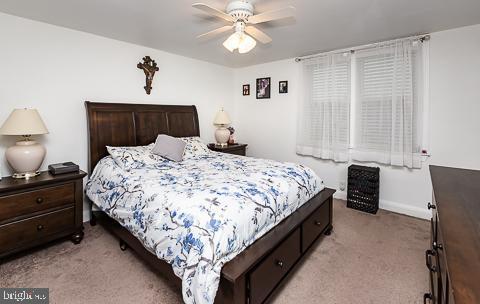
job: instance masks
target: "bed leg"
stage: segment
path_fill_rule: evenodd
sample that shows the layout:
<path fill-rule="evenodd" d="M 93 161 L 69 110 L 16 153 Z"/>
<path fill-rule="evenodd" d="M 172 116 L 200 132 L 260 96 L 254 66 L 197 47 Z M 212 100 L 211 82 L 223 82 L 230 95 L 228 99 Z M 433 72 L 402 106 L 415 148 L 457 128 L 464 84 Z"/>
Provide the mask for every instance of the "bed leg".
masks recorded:
<path fill-rule="evenodd" d="M 97 224 L 95 215 L 94 215 L 92 211 L 90 214 L 90 224 L 91 226 L 95 226 Z"/>
<path fill-rule="evenodd" d="M 127 250 L 128 246 L 123 240 L 120 240 L 120 244 L 118 245 L 120 245 L 120 249 L 123 251 Z"/>
<path fill-rule="evenodd" d="M 95 215 L 93 211 L 93 202 L 89 200 L 89 206 L 90 220 L 90 224 L 91 226 L 95 226 L 97 224 Z"/>
<path fill-rule="evenodd" d="M 333 230 L 333 226 L 331 225 L 325 230 L 324 235 L 328 236 L 331 235 L 331 234 Z"/>

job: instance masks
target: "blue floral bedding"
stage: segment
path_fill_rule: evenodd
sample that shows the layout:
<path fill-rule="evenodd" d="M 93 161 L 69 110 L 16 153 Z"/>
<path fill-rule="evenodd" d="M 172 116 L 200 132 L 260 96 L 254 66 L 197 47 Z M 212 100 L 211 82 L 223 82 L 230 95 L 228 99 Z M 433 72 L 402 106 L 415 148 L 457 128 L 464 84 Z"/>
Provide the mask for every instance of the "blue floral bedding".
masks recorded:
<path fill-rule="evenodd" d="M 182 279 L 182 288 L 183 298 L 186 303 L 213 303 L 218 287 L 222 266 L 323 189 L 323 183 L 311 169 L 300 165 L 212 152 L 178 162 L 163 160 L 152 162 L 128 171 L 121 168 L 110 156 L 103 159 L 98 163 L 86 187 L 87 196 L 102 210 L 116 220 L 138 238 L 149 251 L 171 264 L 176 275 Z"/>

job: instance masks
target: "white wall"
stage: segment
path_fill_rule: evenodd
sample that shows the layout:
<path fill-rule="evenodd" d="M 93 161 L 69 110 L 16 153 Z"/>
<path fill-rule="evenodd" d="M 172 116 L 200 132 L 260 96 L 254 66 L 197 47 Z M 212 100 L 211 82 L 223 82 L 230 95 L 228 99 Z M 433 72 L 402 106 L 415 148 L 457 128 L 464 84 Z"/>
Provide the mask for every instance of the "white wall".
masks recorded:
<path fill-rule="evenodd" d="M 419 171 L 381 165 L 380 196 L 380 207 L 386 209 L 419 217 L 428 218 L 430 213 L 424 207 L 431 197 L 431 188 L 428 164 L 475 168 L 480 169 L 480 118 L 480 90 L 478 85 L 480 76 L 480 25 L 431 34 L 430 46 L 430 152 L 432 156 Z M 339 164 L 329 161 L 296 155 L 295 150 L 296 118 L 299 90 L 299 64 L 290 59 L 235 70 L 234 76 L 235 100 L 235 124 L 238 140 L 249 144 L 249 155 L 265 158 L 302 163 L 314 169 L 324 180 L 327 186 L 338 189 L 341 182 L 346 182 L 348 164 Z M 268 100 L 255 100 L 255 78 L 272 77 L 272 97 Z M 289 94 L 278 94 L 278 81 L 289 80 Z M 242 96 L 242 84 L 251 84 L 251 96 Z M 339 191 L 337 197 L 345 197 L 345 192 Z"/>
<path fill-rule="evenodd" d="M 435 33 L 430 42 L 430 67 L 431 131 L 431 150 L 433 154 L 431 163 L 454 167 L 480 169 L 480 25 L 466 27 Z"/>
<path fill-rule="evenodd" d="M 212 141 L 214 129 L 212 123 L 214 116 L 220 107 L 224 106 L 227 111 L 232 108 L 233 91 L 232 87 L 233 69 L 101 37 L 16 17 L 0 13 L 0 124 L 4 121 L 14 108 L 30 107 L 38 109 L 51 134 L 35 137 L 46 145 L 47 155 L 42 168 L 46 168 L 48 164 L 66 161 L 77 162 L 83 170 L 87 170 L 87 133 L 84 101 L 123 102 L 131 102 L 196 105 L 199 115 L 201 135 L 205 141 Z M 152 94 L 147 96 L 144 90 L 145 78 L 144 73 L 135 66 L 146 55 L 150 55 L 158 64 L 159 70 L 154 77 Z M 4 176 L 12 173 L 3 156 L 5 148 L 13 144 L 17 138 L 0 136 L 0 165 Z"/>

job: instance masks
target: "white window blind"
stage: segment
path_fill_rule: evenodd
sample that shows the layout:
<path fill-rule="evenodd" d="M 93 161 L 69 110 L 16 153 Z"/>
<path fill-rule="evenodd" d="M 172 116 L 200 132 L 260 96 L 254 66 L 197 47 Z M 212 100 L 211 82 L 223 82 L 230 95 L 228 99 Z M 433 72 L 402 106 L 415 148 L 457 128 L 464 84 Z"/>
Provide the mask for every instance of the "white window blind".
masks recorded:
<path fill-rule="evenodd" d="M 374 161 L 380 163 L 417 168 L 421 167 L 421 124 L 423 88 L 421 43 L 414 40 L 408 39 L 384 44 L 374 48 L 356 52 L 356 80 L 355 112 L 353 142 L 352 158 L 361 161 Z"/>
<path fill-rule="evenodd" d="M 428 41 L 415 38 L 408 38 L 360 47 L 352 53 L 342 51 L 323 54 L 310 58 L 301 59 L 302 67 L 303 87 L 299 110 L 297 145 L 297 153 L 342 162 L 352 160 L 375 162 L 412 168 L 421 168 L 422 147 L 426 149 L 428 126 L 424 107 L 428 107 L 428 83 L 425 78 L 428 77 Z"/>
<path fill-rule="evenodd" d="M 345 54 L 330 54 L 302 61 L 303 95 L 300 101 L 297 138 L 297 154 L 309 155 L 325 159 L 331 159 L 337 161 L 347 161 L 349 144 L 350 94 L 351 62 L 350 53 Z"/>

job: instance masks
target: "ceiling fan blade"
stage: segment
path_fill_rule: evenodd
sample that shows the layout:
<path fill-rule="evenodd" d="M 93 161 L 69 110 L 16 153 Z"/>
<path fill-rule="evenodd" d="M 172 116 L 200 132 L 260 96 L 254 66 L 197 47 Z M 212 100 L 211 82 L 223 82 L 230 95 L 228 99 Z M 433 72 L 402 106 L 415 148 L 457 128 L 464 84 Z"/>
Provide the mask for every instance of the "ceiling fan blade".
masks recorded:
<path fill-rule="evenodd" d="M 211 31 L 198 36 L 197 37 L 197 38 L 202 39 L 207 39 L 225 32 L 230 30 L 235 26 L 231 25 L 229 26 L 224 26 L 222 27 Z"/>
<path fill-rule="evenodd" d="M 277 10 L 267 12 L 252 16 L 248 18 L 248 23 L 252 24 L 256 24 L 275 20 L 291 17 L 293 17 L 296 9 L 292 6 L 289 6 L 284 8 Z"/>
<path fill-rule="evenodd" d="M 270 43 L 272 40 L 268 35 L 254 27 L 255 26 L 248 26 L 245 28 L 245 32 L 249 34 L 254 38 L 264 44 Z"/>
<path fill-rule="evenodd" d="M 233 17 L 229 15 L 224 12 L 214 8 L 202 3 L 196 3 L 192 5 L 193 7 L 203 11 L 204 12 L 211 15 L 218 17 L 227 21 L 233 22 L 235 21 Z"/>

